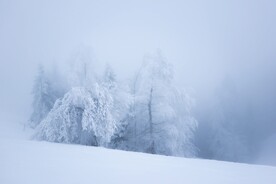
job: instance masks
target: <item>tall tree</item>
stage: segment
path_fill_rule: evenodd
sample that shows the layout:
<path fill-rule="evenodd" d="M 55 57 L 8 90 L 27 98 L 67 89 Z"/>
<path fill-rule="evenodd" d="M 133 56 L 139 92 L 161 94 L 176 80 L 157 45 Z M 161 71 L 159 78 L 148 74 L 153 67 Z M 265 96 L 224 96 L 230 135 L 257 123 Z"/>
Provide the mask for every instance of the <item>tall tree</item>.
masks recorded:
<path fill-rule="evenodd" d="M 171 65 L 165 59 L 159 51 L 156 56 L 151 57 L 151 56 L 146 57 L 141 70 L 135 78 L 134 83 L 134 95 L 135 99 L 133 105 L 133 119 L 130 123 L 127 136 L 128 144 L 127 148 L 145 152 L 169 155 L 193 155 L 195 151 L 193 144 L 192 145 L 193 132 L 197 124 L 196 120 L 191 116 L 189 110 L 190 102 L 190 98 L 184 98 L 189 95 L 184 93 L 180 93 L 173 84 L 173 70 Z M 183 114 L 178 108 L 182 108 L 186 110 Z M 136 147 L 132 147 L 136 142 Z M 180 99 L 175 100 L 176 97 Z"/>
<path fill-rule="evenodd" d="M 91 145 L 102 146 L 107 146 L 115 131 L 117 123 L 112 115 L 112 108 L 113 102 L 111 96 L 102 87 L 95 83 L 95 87 L 91 90 L 84 87 L 74 87 L 61 99 L 57 100 L 53 108 L 45 119 L 41 123 L 38 127 L 35 136 L 35 138 L 53 142 L 74 143 Z"/>

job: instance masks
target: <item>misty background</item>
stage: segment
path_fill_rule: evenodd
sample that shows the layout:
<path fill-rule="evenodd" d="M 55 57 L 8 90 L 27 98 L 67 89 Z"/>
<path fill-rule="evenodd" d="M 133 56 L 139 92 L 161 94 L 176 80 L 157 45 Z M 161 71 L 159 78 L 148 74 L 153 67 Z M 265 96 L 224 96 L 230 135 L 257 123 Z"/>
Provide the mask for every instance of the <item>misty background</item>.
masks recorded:
<path fill-rule="evenodd" d="M 257 1 L 205 1 L 201 0 L 197 1 L 92 1 L 10 1 L 0 0 L 0 80 L 1 84 L 0 99 L 1 104 L 0 111 L 2 127 L 16 122 L 23 123 L 30 117 L 32 100 L 31 91 L 39 62 L 49 68 L 56 67 L 61 68 L 67 64 L 80 47 L 90 50 L 94 61 L 100 71 L 108 63 L 113 67 L 118 77 L 122 79 L 128 79 L 140 66 L 145 54 L 161 49 L 166 57 L 174 66 L 178 85 L 187 89 L 196 102 L 193 113 L 199 124 L 196 134 L 195 145 L 200 148 L 198 157 L 213 158 L 208 140 L 215 139 L 206 130 L 213 132 L 218 127 L 225 127 L 234 135 L 228 135 L 230 140 L 219 144 L 227 144 L 231 139 L 240 138 L 246 147 L 244 150 L 233 150 L 235 145 L 226 146 L 229 152 L 235 155 L 229 155 L 229 160 L 268 164 L 276 164 L 276 71 L 276 26 L 275 22 L 276 14 L 276 2 L 272 0 Z M 228 159 L 224 156 L 217 155 L 216 159 Z"/>

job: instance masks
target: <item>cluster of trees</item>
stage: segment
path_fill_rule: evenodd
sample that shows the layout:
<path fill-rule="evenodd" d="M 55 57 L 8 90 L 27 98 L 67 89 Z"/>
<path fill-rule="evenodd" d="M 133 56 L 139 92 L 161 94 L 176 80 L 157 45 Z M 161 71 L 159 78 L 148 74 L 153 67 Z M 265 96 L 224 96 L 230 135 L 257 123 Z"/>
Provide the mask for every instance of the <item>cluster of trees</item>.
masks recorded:
<path fill-rule="evenodd" d="M 197 120 L 191 116 L 191 109 L 193 102 L 189 95 L 182 90 L 178 89 L 174 83 L 174 77 L 173 68 L 162 55 L 159 51 L 155 56 L 146 56 L 140 69 L 128 83 L 118 81 L 114 72 L 110 66 L 107 66 L 102 74 L 96 74 L 95 69 L 91 65 L 91 59 L 80 54 L 75 57 L 69 75 L 53 75 L 44 71 L 43 67 L 39 67 L 39 71 L 34 84 L 33 93 L 33 112 L 30 119 L 30 126 L 35 128 L 34 138 L 54 142 L 80 144 L 151 153 L 158 154 L 180 156 L 187 156 L 191 157 L 196 155 L 197 150 L 194 144 L 194 134 L 197 127 Z"/>

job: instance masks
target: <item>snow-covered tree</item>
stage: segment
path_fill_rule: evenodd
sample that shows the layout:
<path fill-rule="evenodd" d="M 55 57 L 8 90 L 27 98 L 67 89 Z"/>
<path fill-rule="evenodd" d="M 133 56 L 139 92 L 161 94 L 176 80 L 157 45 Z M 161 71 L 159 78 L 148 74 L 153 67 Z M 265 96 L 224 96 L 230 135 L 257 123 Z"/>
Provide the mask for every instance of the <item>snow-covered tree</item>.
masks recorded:
<path fill-rule="evenodd" d="M 112 96 L 108 92 L 105 88 L 96 84 L 93 90 L 93 106 L 90 106 L 84 113 L 83 123 L 82 123 L 84 130 L 86 130 L 94 134 L 96 138 L 98 145 L 103 146 L 107 146 L 107 145 L 110 141 L 116 130 L 118 122 L 113 113 L 114 113 L 114 105 Z"/>
<path fill-rule="evenodd" d="M 42 65 L 40 65 L 38 69 L 38 74 L 35 80 L 32 93 L 33 95 L 33 104 L 32 102 L 33 111 L 30 118 L 30 125 L 33 129 L 34 128 L 45 118 L 53 106 L 57 97 L 53 88 L 52 87 L 51 82 L 46 74 Z"/>
<path fill-rule="evenodd" d="M 126 135 L 126 149 L 136 150 L 145 152 L 169 155 L 178 155 L 191 156 L 196 152 L 192 143 L 193 133 L 197 124 L 196 120 L 191 116 L 189 111 L 190 107 L 190 100 L 187 94 L 178 91 L 173 84 L 173 72 L 172 67 L 159 52 L 155 57 L 146 57 L 142 67 L 137 76 L 135 77 L 133 91 L 134 102 L 131 109 L 132 113 L 132 118 L 129 123 Z"/>
<path fill-rule="evenodd" d="M 169 150 L 171 150 L 171 154 L 177 156 L 194 157 L 197 153 L 197 149 L 194 144 L 194 134 L 196 130 L 197 126 L 197 121 L 191 114 L 192 107 L 194 106 L 194 100 L 183 90 L 181 90 L 174 88 L 170 97 L 170 106 L 173 107 L 173 112 L 170 120 L 174 126 L 173 131 L 169 135 L 170 138 L 167 140 L 171 141 L 166 144 L 169 145 Z"/>
<path fill-rule="evenodd" d="M 73 143 L 92 144 L 90 145 L 96 144 L 92 136 L 88 136 L 92 140 L 83 140 L 81 136 L 82 136 L 82 124 L 83 114 L 86 109 L 94 107 L 94 102 L 89 91 L 88 91 L 83 88 L 74 88 L 67 93 L 66 93 L 62 99 L 58 99 L 55 104 L 53 108 L 45 119 L 41 123 L 37 128 L 36 132 L 34 137 L 41 140 L 46 140 L 52 142 Z"/>
<path fill-rule="evenodd" d="M 109 146 L 113 148 L 118 148 L 118 146 L 122 140 L 125 133 L 126 127 L 130 116 L 129 111 L 132 100 L 131 95 L 128 88 L 128 85 L 126 85 L 122 82 L 118 83 L 115 73 L 110 65 L 106 65 L 106 66 L 103 77 L 102 76 L 102 81 L 101 85 L 105 88 L 112 97 L 113 101 L 113 108 L 112 113 L 117 122 L 117 126 L 115 134 L 112 137 L 112 139 Z"/>
<path fill-rule="evenodd" d="M 116 108 L 112 94 L 108 90 L 107 88 L 96 83 L 93 88 L 77 87 L 73 88 L 61 99 L 57 100 L 53 108 L 45 119 L 41 123 L 38 127 L 35 136 L 38 139 L 54 142 L 72 143 L 101 146 L 107 146 L 116 132 L 120 124 L 119 116 L 118 116 Z"/>
<path fill-rule="evenodd" d="M 80 54 L 75 58 L 72 69 L 69 75 L 70 82 L 67 88 L 68 92 L 64 94 L 64 88 L 60 89 L 58 83 L 54 83 L 55 89 L 58 93 L 46 93 L 49 94 L 56 94 L 52 101 L 43 118 L 40 119 L 41 123 L 37 126 L 34 138 L 54 142 L 82 144 L 107 147 L 160 154 L 168 155 L 187 156 L 194 156 L 196 151 L 193 142 L 194 132 L 198 123 L 191 115 L 190 110 L 192 106 L 192 99 L 184 92 L 178 89 L 174 84 L 173 68 L 159 52 L 156 56 L 152 56 L 145 57 L 145 60 L 132 85 L 126 85 L 122 82 L 118 82 L 115 74 L 111 67 L 107 66 L 102 77 L 97 76 L 88 64 L 90 60 Z M 55 100 L 62 95 L 58 100 Z"/>

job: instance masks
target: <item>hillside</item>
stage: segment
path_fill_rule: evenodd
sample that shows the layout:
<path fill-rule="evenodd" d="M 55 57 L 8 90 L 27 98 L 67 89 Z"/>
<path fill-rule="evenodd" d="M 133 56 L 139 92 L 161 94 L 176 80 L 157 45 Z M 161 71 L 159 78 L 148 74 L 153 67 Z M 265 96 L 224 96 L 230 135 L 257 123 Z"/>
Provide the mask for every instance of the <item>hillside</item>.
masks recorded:
<path fill-rule="evenodd" d="M 63 183 L 67 184 L 72 183 L 150 183 L 194 183 L 230 184 L 239 183 L 257 184 L 262 183 L 271 184 L 276 182 L 276 167 L 252 165 L 208 160 L 180 158 L 154 155 L 113 150 L 102 148 L 74 145 L 58 144 L 45 142 L 27 141 L 16 139 L 2 139 L 0 141 L 1 154 L 0 152 L 0 183 L 4 184 L 21 183 L 48 183 Z"/>

